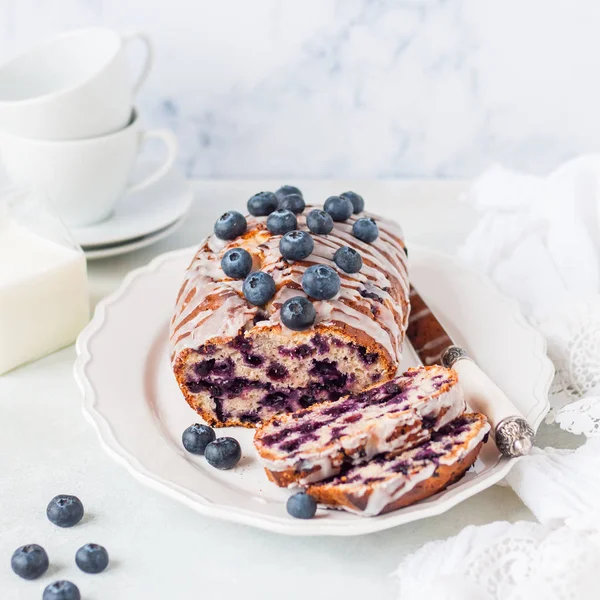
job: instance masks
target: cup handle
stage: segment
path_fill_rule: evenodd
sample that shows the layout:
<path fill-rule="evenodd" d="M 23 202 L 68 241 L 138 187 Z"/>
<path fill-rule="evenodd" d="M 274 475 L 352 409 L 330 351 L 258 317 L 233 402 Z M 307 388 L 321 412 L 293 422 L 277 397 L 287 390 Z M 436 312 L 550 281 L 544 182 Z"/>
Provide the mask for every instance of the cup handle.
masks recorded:
<path fill-rule="evenodd" d="M 134 93 L 136 93 L 148 77 L 153 63 L 154 51 L 154 47 L 150 38 L 145 32 L 138 31 L 122 34 L 121 38 L 124 45 L 132 41 L 137 39 L 145 45 L 146 49 L 146 55 L 144 64 L 133 86 Z"/>
<path fill-rule="evenodd" d="M 140 133 L 140 140 L 139 147 L 141 148 L 145 143 L 151 139 L 156 139 L 162 141 L 166 148 L 166 156 L 162 165 L 158 167 L 156 171 L 137 183 L 130 185 L 125 189 L 127 194 L 139 191 L 155 183 L 164 177 L 173 165 L 177 157 L 178 144 L 176 136 L 170 130 L 152 130 Z"/>

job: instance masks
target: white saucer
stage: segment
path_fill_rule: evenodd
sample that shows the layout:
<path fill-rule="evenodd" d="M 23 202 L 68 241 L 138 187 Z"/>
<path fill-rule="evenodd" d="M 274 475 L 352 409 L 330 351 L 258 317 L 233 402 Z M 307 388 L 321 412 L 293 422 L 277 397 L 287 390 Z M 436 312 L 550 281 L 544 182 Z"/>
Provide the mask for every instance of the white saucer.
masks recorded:
<path fill-rule="evenodd" d="M 117 205 L 113 213 L 108 219 L 94 225 L 70 229 L 74 239 L 83 247 L 87 256 L 91 246 L 103 246 L 133 242 L 143 237 L 156 234 L 173 225 L 187 214 L 193 199 L 193 191 L 181 171 L 174 167 L 160 181 L 139 192 L 124 197 Z M 148 161 L 141 163 L 135 172 L 134 181 L 156 168 L 156 164 Z"/>

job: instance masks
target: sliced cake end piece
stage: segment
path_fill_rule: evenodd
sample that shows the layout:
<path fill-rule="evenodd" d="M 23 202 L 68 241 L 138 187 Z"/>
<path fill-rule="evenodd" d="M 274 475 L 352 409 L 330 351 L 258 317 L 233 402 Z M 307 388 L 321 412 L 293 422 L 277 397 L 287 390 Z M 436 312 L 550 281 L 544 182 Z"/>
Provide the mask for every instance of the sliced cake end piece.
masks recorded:
<path fill-rule="evenodd" d="M 373 516 L 399 509 L 434 495 L 460 479 L 475 461 L 483 444 L 486 440 L 490 427 L 485 416 L 477 413 L 466 413 L 434 434 L 431 440 L 417 447 L 399 454 L 389 454 L 376 457 L 368 463 L 344 469 L 340 475 L 325 481 L 310 486 L 307 492 L 318 502 L 329 507 L 342 509 L 364 516 Z"/>
<path fill-rule="evenodd" d="M 409 449 L 429 439 L 432 434 L 464 412 L 465 402 L 455 371 L 439 366 L 411 368 L 402 375 L 365 391 L 333 402 L 324 402 L 290 414 L 277 416 L 259 428 L 255 434 L 254 443 L 269 479 L 281 487 L 304 486 L 330 477 L 339 473 L 344 465 L 364 462 L 378 454 Z"/>

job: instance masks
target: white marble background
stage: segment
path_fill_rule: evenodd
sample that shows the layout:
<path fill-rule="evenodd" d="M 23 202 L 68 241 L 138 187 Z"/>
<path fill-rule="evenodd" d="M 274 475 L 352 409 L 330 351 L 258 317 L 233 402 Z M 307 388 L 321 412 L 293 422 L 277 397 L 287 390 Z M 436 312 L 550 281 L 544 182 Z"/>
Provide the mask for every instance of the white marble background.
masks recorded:
<path fill-rule="evenodd" d="M 182 142 L 182 162 L 190 175 L 221 177 L 397 177 L 471 177 L 494 161 L 537 172 L 547 171 L 569 156 L 600 148 L 600 2 L 591 0 L 0 0 L 0 54 L 3 58 L 58 30 L 98 24 L 125 30 L 144 28 L 155 38 L 157 48 L 156 67 L 138 101 L 148 124 L 173 127 Z"/>

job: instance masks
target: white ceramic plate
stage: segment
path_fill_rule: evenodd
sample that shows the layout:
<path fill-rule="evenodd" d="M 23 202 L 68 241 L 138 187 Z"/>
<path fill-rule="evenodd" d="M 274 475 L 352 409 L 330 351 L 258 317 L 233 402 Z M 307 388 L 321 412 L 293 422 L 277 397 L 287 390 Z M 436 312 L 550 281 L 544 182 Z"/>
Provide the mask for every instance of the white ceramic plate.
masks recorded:
<path fill-rule="evenodd" d="M 500 458 L 493 444 L 487 443 L 476 465 L 460 482 L 428 500 L 382 516 L 366 518 L 339 511 L 319 510 L 316 518 L 306 521 L 293 519 L 286 514 L 285 503 L 288 493 L 268 482 L 252 448 L 252 430 L 237 428 L 218 431 L 219 435 L 234 435 L 242 445 L 243 459 L 232 471 L 219 471 L 210 467 L 203 458 L 187 454 L 181 446 L 180 437 L 183 429 L 199 419 L 182 398 L 170 369 L 167 347 L 168 321 L 184 271 L 194 251 L 189 249 L 164 255 L 128 276 L 119 291 L 98 305 L 94 318 L 77 342 L 76 378 L 84 394 L 84 412 L 95 427 L 107 451 L 130 470 L 136 478 L 207 515 L 282 533 L 301 535 L 357 535 L 385 529 L 440 513 L 502 479 L 515 462 Z M 411 272 L 414 283 L 459 344 L 466 349 L 514 401 L 536 429 L 548 409 L 547 394 L 553 374 L 552 365 L 546 356 L 544 340 L 522 317 L 515 303 L 501 296 L 490 283 L 451 258 L 428 250 L 410 246 Z M 402 367 L 417 363 L 411 347 L 407 344 Z"/>

